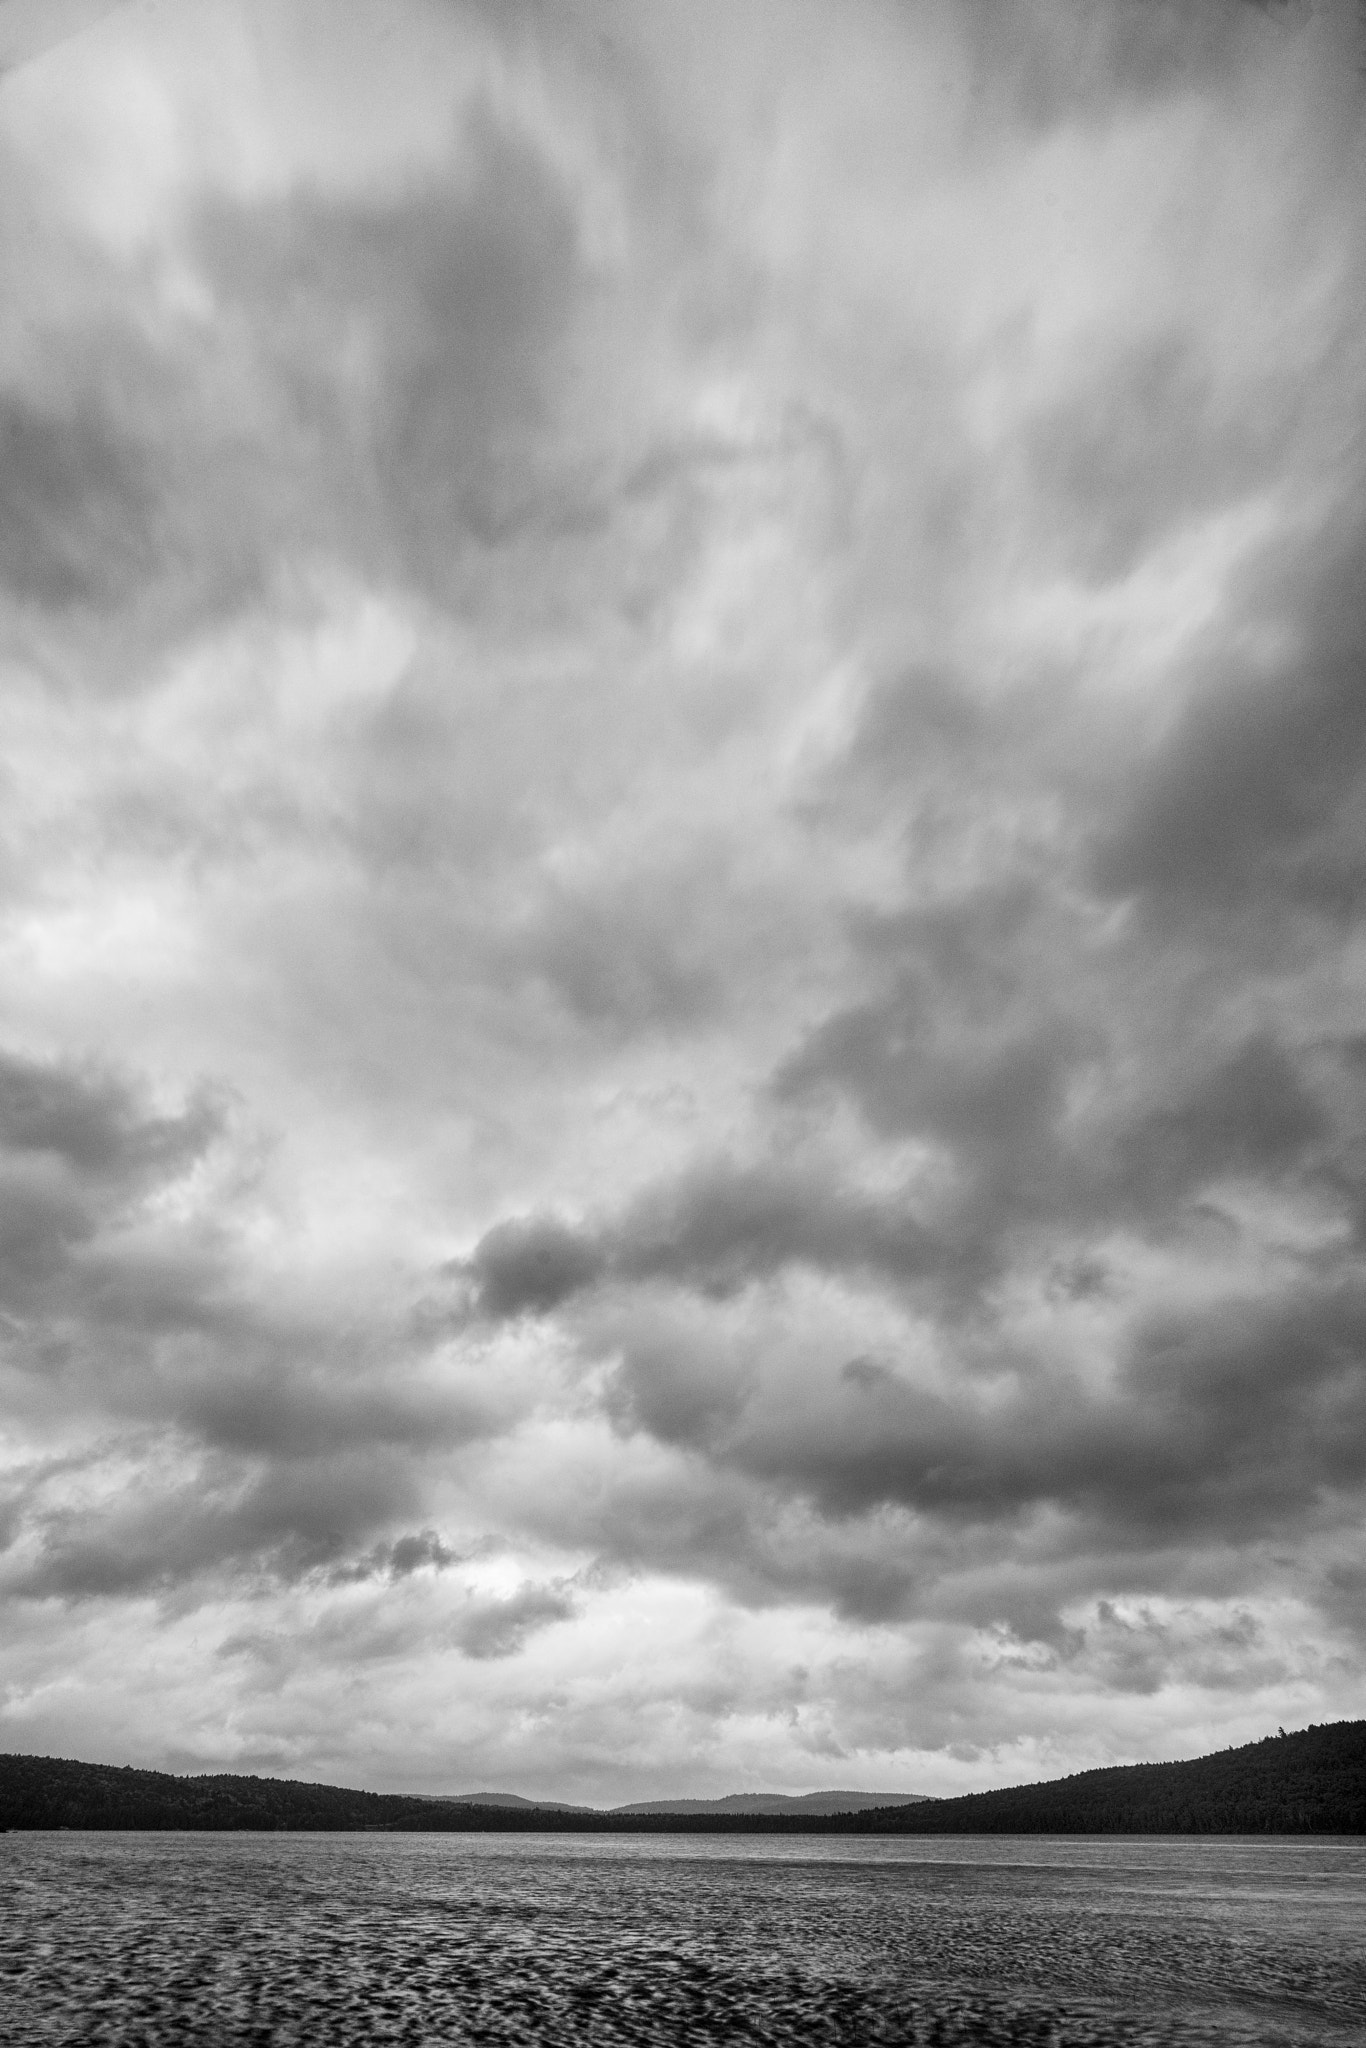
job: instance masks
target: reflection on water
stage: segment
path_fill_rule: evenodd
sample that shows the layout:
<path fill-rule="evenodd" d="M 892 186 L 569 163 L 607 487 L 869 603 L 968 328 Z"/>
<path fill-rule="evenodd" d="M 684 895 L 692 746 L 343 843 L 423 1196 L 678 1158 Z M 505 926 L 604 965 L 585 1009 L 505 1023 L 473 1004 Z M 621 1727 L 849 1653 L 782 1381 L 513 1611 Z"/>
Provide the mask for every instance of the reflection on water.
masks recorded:
<path fill-rule="evenodd" d="M 760 1837 L 264 1836 L 57 1833 L 0 1837 L 0 2039 L 9 2044 L 343 2044 L 708 2042 L 968 2044 L 1221 2044 L 1366 2043 L 1366 1845 L 1345 1841 L 874 1841 Z"/>

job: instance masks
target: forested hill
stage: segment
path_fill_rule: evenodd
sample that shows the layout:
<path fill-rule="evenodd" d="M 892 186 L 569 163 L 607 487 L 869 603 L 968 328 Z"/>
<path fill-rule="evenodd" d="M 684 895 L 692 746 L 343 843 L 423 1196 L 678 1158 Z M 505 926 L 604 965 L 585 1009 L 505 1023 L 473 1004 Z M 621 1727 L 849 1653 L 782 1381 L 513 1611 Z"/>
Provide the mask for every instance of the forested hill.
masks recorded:
<path fill-rule="evenodd" d="M 27 1828 L 251 1830 L 358 1830 L 376 1826 L 428 1828 L 441 1810 L 429 1802 L 293 1781 L 233 1775 L 178 1776 L 147 1770 L 20 1755 L 0 1755 L 0 1827 Z"/>
<path fill-rule="evenodd" d="M 1188 1833 L 1366 1833 L 1366 1720 L 1315 1727 L 1184 1762 L 1101 1768 L 1054 1781 L 858 1815 L 853 1822 L 862 1832 L 947 1834 Z"/>
<path fill-rule="evenodd" d="M 188 1777 L 30 1756 L 0 1756 L 0 1828 L 39 1828 L 469 1832 L 608 1832 L 1006 1834 L 1366 1833 L 1366 1720 L 1317 1727 L 1187 1762 L 1099 1769 L 1056 1781 L 1000 1791 L 832 1816 L 745 1813 L 649 1814 L 467 1804 L 232 1774 Z"/>

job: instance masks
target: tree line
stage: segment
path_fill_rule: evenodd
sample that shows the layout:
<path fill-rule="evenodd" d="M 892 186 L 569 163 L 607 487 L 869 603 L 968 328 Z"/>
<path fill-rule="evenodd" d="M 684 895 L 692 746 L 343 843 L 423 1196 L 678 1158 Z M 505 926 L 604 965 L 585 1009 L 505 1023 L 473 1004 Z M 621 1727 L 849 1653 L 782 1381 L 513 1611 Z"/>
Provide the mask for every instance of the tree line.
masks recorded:
<path fill-rule="evenodd" d="M 442 1832 L 892 1834 L 1366 1834 L 1366 1720 L 1322 1725 L 1185 1762 L 1100 1768 L 1044 1783 L 840 1815 L 658 1814 L 497 1807 L 242 1775 L 185 1776 L 26 1755 L 0 1755 L 0 1829 L 37 1829 Z"/>

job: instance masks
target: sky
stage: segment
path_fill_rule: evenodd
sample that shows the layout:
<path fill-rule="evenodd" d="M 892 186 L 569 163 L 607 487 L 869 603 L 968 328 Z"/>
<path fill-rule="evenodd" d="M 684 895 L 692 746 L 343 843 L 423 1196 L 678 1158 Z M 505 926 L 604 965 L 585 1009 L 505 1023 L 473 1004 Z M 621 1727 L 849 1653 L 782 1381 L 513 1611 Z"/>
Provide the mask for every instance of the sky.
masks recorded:
<path fill-rule="evenodd" d="M 1217 1748 L 1360 1712 L 1366 1681 L 1366 82 L 1353 0 L 0 0 L 0 1750 L 437 1792 L 489 1787 L 591 1802 L 840 1786 L 942 1794 Z"/>

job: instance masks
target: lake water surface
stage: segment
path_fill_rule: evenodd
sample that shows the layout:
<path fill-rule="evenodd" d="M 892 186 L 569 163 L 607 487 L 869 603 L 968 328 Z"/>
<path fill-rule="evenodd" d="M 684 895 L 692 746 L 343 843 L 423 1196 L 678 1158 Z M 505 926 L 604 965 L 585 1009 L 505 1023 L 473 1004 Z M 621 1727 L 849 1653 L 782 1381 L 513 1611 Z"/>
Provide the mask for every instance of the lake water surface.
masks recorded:
<path fill-rule="evenodd" d="M 1366 1844 L 1343 1840 L 1099 1840 L 136 1834 L 60 1833 L 0 1836 L 0 2040 L 9 2048 L 40 2044 L 250 2044 L 653 2043 L 1026 2044 L 1034 2048 L 1366 2042 Z"/>

